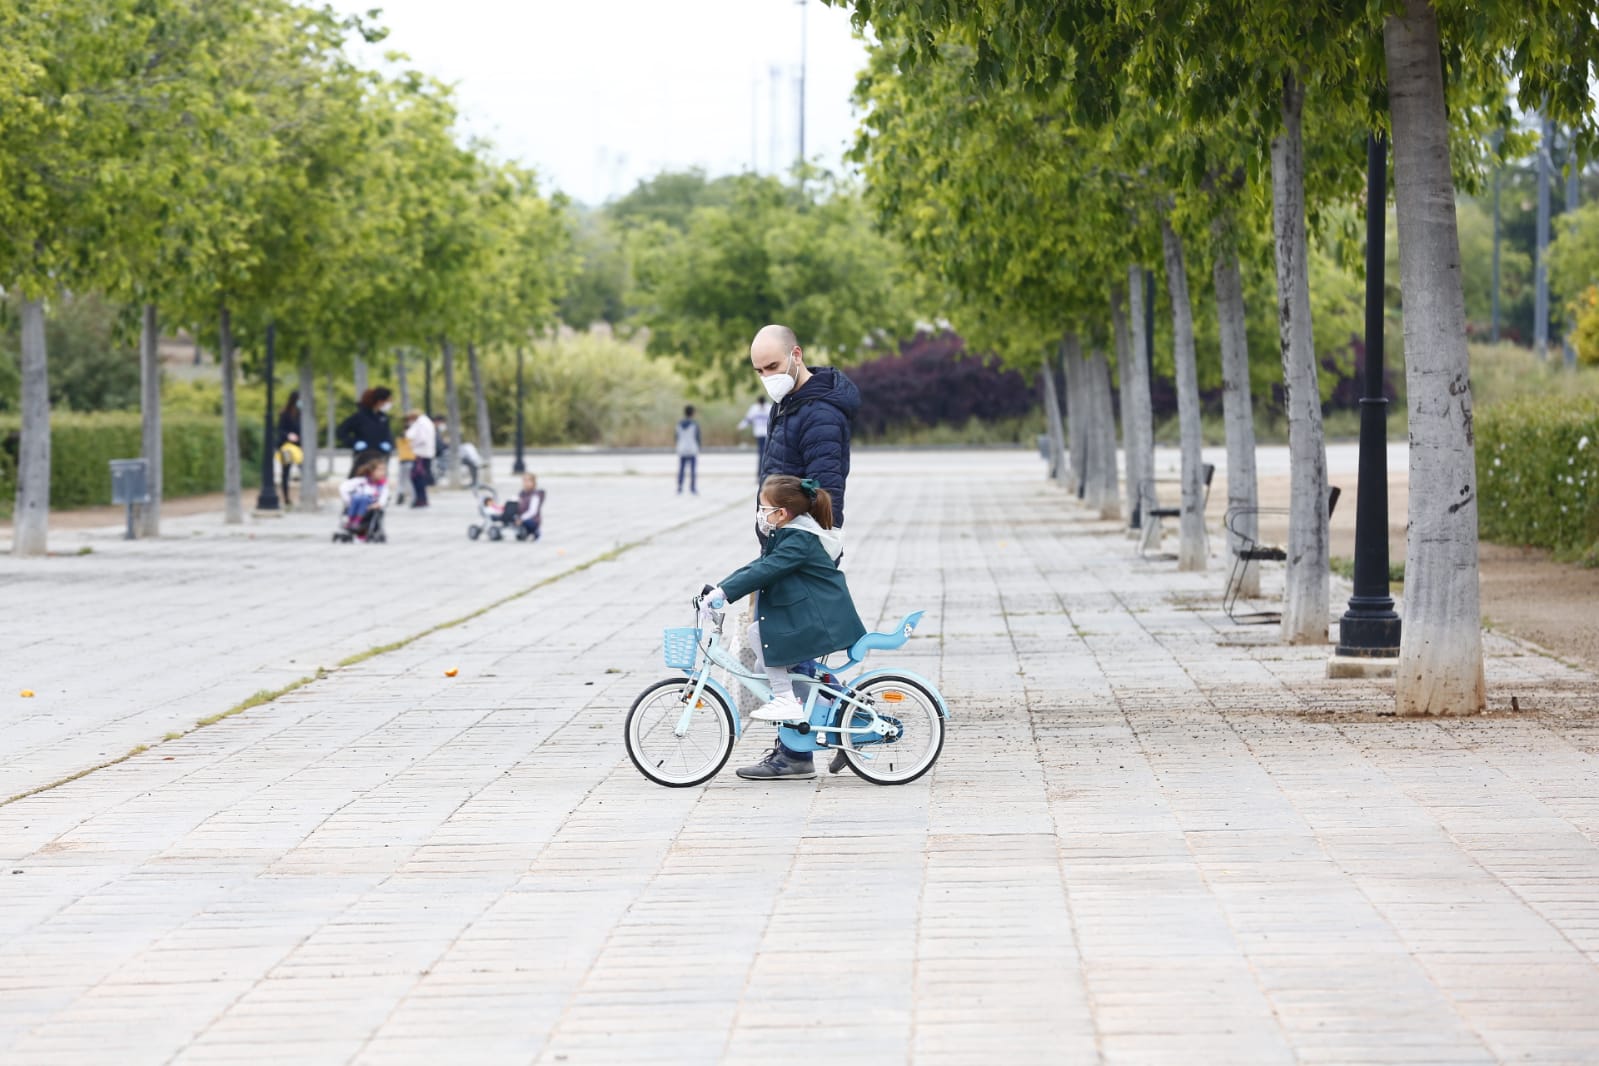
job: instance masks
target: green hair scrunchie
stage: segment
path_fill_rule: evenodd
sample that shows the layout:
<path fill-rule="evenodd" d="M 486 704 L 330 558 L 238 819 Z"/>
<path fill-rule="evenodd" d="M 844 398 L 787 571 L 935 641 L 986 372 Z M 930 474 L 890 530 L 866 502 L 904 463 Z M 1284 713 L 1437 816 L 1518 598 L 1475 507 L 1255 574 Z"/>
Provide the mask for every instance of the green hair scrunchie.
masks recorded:
<path fill-rule="evenodd" d="M 819 482 L 813 479 L 806 478 L 799 481 L 799 487 L 805 494 L 807 498 L 814 501 L 820 487 Z"/>

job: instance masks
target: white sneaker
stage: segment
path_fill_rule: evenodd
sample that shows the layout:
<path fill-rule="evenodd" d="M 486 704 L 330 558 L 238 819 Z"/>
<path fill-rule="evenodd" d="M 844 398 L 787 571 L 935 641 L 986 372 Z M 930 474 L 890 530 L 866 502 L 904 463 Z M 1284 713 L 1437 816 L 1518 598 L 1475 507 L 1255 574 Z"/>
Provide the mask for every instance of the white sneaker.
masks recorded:
<path fill-rule="evenodd" d="M 759 707 L 750 713 L 750 719 L 767 722 L 786 722 L 803 720 L 804 714 L 803 706 L 794 695 L 780 695 Z"/>

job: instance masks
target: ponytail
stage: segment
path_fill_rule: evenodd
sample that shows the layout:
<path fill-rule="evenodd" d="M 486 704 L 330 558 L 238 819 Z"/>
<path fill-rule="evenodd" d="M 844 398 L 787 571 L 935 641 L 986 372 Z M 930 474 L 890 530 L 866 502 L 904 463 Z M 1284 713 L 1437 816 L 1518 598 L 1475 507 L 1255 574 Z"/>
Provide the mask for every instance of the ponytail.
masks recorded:
<path fill-rule="evenodd" d="M 833 529 L 833 506 L 831 494 L 812 479 L 802 479 L 789 475 L 773 475 L 766 478 L 762 486 L 762 494 L 768 497 L 778 506 L 795 515 L 806 514 L 813 518 L 822 529 Z"/>

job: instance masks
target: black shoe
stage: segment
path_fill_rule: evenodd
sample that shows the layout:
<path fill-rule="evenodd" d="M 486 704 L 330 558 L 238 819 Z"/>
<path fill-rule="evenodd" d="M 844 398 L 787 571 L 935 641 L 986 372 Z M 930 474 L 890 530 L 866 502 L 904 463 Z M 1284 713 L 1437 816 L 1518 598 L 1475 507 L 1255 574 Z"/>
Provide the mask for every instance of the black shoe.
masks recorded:
<path fill-rule="evenodd" d="M 741 778 L 752 780 L 811 779 L 816 776 L 814 761 L 810 753 L 791 753 L 780 744 L 773 747 L 759 763 L 737 769 L 736 774 Z"/>
<path fill-rule="evenodd" d="M 830 774 L 837 774 L 844 770 L 848 765 L 848 761 L 843 751 L 840 750 L 835 752 L 830 761 L 828 769 Z"/>

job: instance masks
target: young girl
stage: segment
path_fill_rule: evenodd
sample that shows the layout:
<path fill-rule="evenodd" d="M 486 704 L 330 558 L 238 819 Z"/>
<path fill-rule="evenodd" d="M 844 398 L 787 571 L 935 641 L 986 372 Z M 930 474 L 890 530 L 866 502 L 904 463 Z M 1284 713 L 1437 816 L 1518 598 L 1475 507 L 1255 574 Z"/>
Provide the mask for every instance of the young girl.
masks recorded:
<path fill-rule="evenodd" d="M 541 538 L 541 528 L 542 507 L 546 492 L 539 488 L 536 475 L 527 472 L 522 479 L 522 488 L 517 501 L 518 538 L 523 539 L 530 537 L 536 541 Z"/>
<path fill-rule="evenodd" d="M 770 681 L 774 698 L 750 714 L 756 720 L 780 722 L 798 719 L 804 712 L 788 678 L 788 667 L 850 646 L 866 632 L 836 561 L 841 551 L 841 539 L 832 527 L 832 497 L 813 480 L 775 474 L 763 481 L 756 522 L 768 537 L 761 557 L 724 578 L 708 596 L 713 601 L 719 596 L 730 602 L 756 591 L 755 622 L 749 629 L 750 644 Z M 779 744 L 766 762 L 737 771 L 741 777 L 814 777 L 810 754 L 789 752 Z"/>
<path fill-rule="evenodd" d="M 344 523 L 346 531 L 358 537 L 365 537 L 372 527 L 375 513 L 380 511 L 388 504 L 387 463 L 384 458 L 369 458 L 358 466 L 355 475 L 340 484 L 339 493 L 345 509 Z"/>

